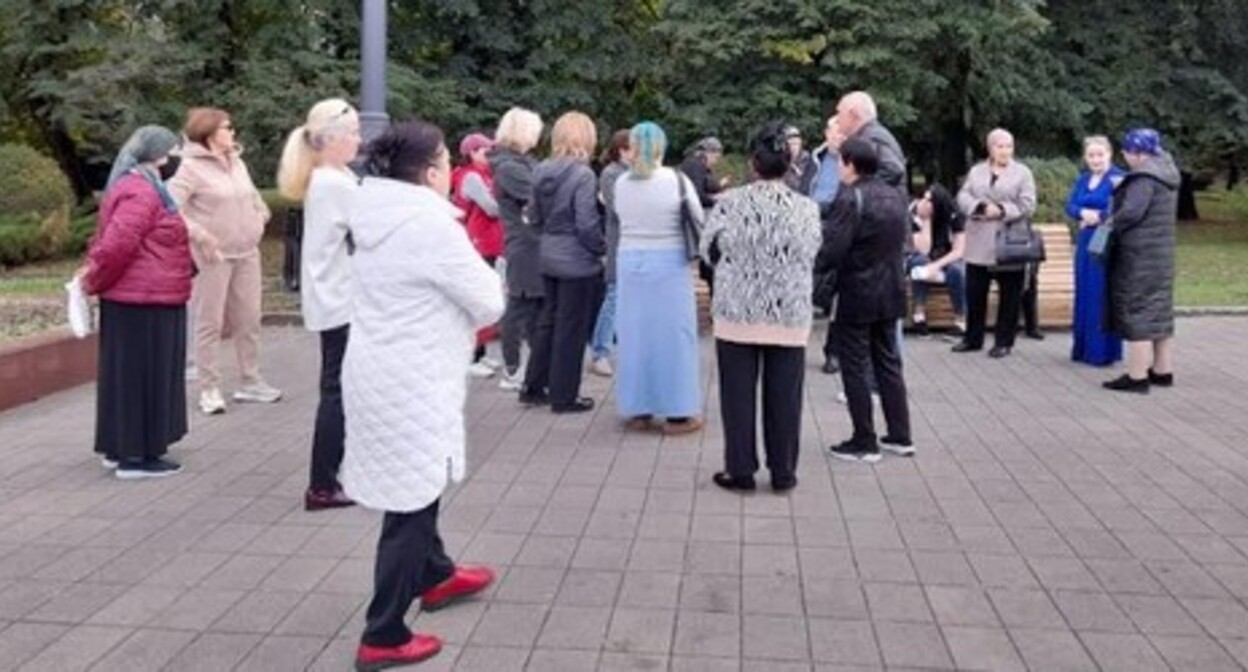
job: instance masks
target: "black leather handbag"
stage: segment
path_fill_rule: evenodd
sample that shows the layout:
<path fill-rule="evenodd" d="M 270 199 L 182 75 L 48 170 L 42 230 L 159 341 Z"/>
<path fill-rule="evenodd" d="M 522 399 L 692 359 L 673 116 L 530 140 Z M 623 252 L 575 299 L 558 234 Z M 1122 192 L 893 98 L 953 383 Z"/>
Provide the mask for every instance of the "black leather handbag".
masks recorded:
<path fill-rule="evenodd" d="M 1020 218 L 1002 224 L 996 235 L 996 266 L 1018 266 L 1043 262 L 1046 258 L 1043 235 L 1034 229 L 1029 219 Z"/>
<path fill-rule="evenodd" d="M 689 261 L 699 258 L 702 227 L 693 216 L 688 205 L 686 194 L 687 194 L 684 175 L 677 171 L 678 190 L 680 201 L 680 212 L 681 226 L 684 239 L 686 256 Z"/>

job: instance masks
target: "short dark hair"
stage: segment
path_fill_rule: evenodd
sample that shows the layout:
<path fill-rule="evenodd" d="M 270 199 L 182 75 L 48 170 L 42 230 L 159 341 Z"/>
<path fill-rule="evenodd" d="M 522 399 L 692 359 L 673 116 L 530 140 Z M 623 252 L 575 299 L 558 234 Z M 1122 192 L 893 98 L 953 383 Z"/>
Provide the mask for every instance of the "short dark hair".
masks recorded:
<path fill-rule="evenodd" d="M 437 127 L 420 119 L 393 124 L 380 136 L 368 145 L 368 158 L 365 165 L 366 173 L 373 176 L 395 179 L 417 184 L 425 184 L 424 171 L 435 165 L 444 143 L 444 133 Z"/>
<path fill-rule="evenodd" d="M 875 149 L 869 142 L 856 138 L 844 141 L 839 149 L 841 163 L 852 165 L 859 176 L 871 176 L 877 173 L 879 166 L 879 160 Z"/>
<path fill-rule="evenodd" d="M 769 121 L 757 130 L 750 142 L 750 160 L 755 173 L 762 179 L 777 179 L 783 177 L 789 169 L 791 161 L 788 149 L 785 130 L 789 125 L 783 121 Z"/>

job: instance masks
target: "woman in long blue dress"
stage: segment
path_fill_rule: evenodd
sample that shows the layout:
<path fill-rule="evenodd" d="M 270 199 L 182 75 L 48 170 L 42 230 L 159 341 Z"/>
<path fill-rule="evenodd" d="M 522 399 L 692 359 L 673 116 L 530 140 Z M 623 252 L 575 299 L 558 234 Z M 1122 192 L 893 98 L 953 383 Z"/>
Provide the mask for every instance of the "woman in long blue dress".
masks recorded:
<path fill-rule="evenodd" d="M 668 141 L 662 129 L 652 122 L 641 122 L 630 131 L 630 146 L 634 156 L 630 170 L 616 180 L 614 206 L 619 219 L 619 249 L 617 257 L 617 336 L 616 407 L 630 430 L 683 434 L 696 431 L 703 427 L 700 366 L 695 294 L 681 218 L 682 195 L 692 217 L 700 223 L 704 214 L 694 186 L 683 173 L 661 165 Z"/>
<path fill-rule="evenodd" d="M 1105 269 L 1101 262 L 1089 255 L 1088 246 L 1097 225 L 1110 215 L 1114 186 L 1123 178 L 1123 172 L 1112 164 L 1112 145 L 1106 136 L 1093 136 L 1084 141 L 1084 158 L 1087 169 L 1081 173 L 1074 184 L 1066 205 L 1066 215 L 1079 226 L 1075 257 L 1075 295 L 1072 360 L 1096 366 L 1108 366 L 1122 358 L 1122 341 L 1105 330 L 1106 286 Z"/>

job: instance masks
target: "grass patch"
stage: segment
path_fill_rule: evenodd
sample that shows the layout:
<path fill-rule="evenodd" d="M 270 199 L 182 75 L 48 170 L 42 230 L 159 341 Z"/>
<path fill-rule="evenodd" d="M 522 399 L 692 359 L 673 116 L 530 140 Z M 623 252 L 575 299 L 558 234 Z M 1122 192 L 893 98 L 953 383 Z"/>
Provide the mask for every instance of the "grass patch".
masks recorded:
<path fill-rule="evenodd" d="M 1202 219 L 1196 222 L 1180 222 L 1178 228 L 1176 304 L 1180 306 L 1248 306 L 1248 185 L 1232 191 L 1213 189 L 1198 194 L 1198 210 Z"/>

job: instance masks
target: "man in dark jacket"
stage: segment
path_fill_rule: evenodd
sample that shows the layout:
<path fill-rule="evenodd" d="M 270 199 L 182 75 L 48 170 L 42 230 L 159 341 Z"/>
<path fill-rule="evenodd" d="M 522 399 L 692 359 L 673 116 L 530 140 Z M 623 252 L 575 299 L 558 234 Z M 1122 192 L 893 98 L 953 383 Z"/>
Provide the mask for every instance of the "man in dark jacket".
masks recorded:
<path fill-rule="evenodd" d="M 726 185 L 726 181 L 715 177 L 713 168 L 723 155 L 724 148 L 720 140 L 713 136 L 707 136 L 694 145 L 693 151 L 678 169 L 689 178 L 697 193 L 703 209 L 708 212 L 714 206 L 718 195 Z M 699 276 L 707 283 L 709 293 L 713 294 L 714 286 L 714 276 L 712 267 L 703 261 L 699 261 Z"/>
<path fill-rule="evenodd" d="M 879 162 L 878 179 L 901 191 L 903 199 L 909 199 L 905 156 L 898 142 L 890 131 L 879 122 L 876 104 L 870 95 L 862 91 L 855 91 L 844 96 L 838 104 L 836 118 L 842 133 L 847 139 L 859 139 L 871 146 L 876 154 Z"/>
<path fill-rule="evenodd" d="M 903 244 L 909 232 L 907 205 L 900 192 L 877 176 L 879 165 L 876 149 L 862 139 L 850 139 L 840 146 L 841 191 L 824 226 L 824 243 L 816 262 L 816 273 L 837 269 L 837 305 L 834 325 L 844 390 L 854 429 L 852 438 L 831 448 L 833 456 L 851 461 L 878 462 L 881 444 L 891 452 L 906 456 L 913 455 L 907 396 L 895 328 L 905 311 Z M 875 375 L 889 432 L 877 442 L 872 416 L 873 410 L 867 370 L 871 369 Z"/>

